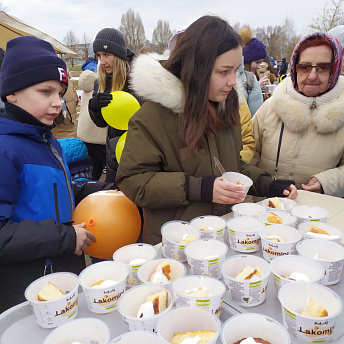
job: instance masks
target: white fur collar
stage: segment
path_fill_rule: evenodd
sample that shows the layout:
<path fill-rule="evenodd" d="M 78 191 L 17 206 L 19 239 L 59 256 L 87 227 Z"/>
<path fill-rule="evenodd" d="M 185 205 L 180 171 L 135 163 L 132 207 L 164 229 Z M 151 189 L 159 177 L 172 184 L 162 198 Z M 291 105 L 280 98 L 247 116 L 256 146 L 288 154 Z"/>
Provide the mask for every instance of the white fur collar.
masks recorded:
<path fill-rule="evenodd" d="M 183 110 L 184 104 L 184 89 L 182 83 L 178 78 L 168 71 L 160 64 L 159 60 L 163 59 L 166 60 L 166 56 L 160 56 L 156 54 L 142 54 L 133 60 L 131 72 L 131 87 L 137 95 L 160 104 L 170 109 L 175 113 L 179 113 Z M 242 92 L 239 92 L 239 100 L 241 103 L 243 99 Z M 241 85 L 236 88 L 241 87 L 243 86 Z M 241 78 L 237 78 L 238 81 Z"/>
<path fill-rule="evenodd" d="M 290 76 L 278 84 L 271 99 L 273 109 L 285 124 L 286 127 L 292 132 L 298 133 L 307 130 L 308 127 L 313 124 L 319 134 L 329 134 L 334 132 L 344 125 L 344 77 L 340 77 L 334 88 L 320 97 L 307 97 L 295 91 Z M 314 100 L 316 108 L 312 110 L 310 108 Z"/>

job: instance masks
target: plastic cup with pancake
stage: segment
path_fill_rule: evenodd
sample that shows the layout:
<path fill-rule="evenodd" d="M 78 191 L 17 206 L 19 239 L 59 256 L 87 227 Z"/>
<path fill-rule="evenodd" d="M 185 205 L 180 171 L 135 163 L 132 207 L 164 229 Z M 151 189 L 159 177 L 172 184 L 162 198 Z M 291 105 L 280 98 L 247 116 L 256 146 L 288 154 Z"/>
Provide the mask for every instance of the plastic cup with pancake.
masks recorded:
<path fill-rule="evenodd" d="M 244 307 L 250 307 L 258 305 L 264 302 L 266 298 L 266 294 L 269 276 L 271 272 L 270 264 L 262 258 L 251 255 L 237 255 L 226 259 L 221 268 L 225 285 L 229 291 L 229 295 L 232 300 Z M 247 271 L 255 272 L 247 275 L 247 279 L 235 278 L 245 269 Z"/>
<path fill-rule="evenodd" d="M 247 337 L 258 338 L 263 339 L 271 344 L 290 344 L 291 342 L 290 336 L 284 326 L 274 319 L 262 314 L 251 313 L 247 314 L 239 314 L 230 318 L 223 324 L 222 328 L 221 339 L 223 344 L 234 344 Z"/>
<path fill-rule="evenodd" d="M 184 250 L 188 243 L 184 243 L 192 239 L 197 241 L 200 237 L 200 231 L 193 226 L 190 225 L 190 223 L 176 220 L 177 221 L 170 221 L 166 223 L 161 227 L 162 241 L 162 255 L 167 258 L 175 259 L 181 262 L 186 262 L 187 259 Z"/>
<path fill-rule="evenodd" d="M 172 259 L 168 259 L 162 258 L 164 259 L 158 259 L 147 262 L 140 267 L 137 272 L 137 275 L 141 283 L 147 284 L 164 286 L 171 290 L 171 284 L 174 280 L 183 276 L 186 274 L 186 268 L 184 264 L 176 260 Z M 168 280 L 168 276 L 164 275 L 162 271 L 157 272 L 158 266 L 165 262 L 167 262 L 170 266 L 170 280 Z M 151 279 L 153 275 L 153 281 Z"/>
<path fill-rule="evenodd" d="M 106 323 L 101 320 L 94 318 L 89 318 L 87 317 L 78 319 L 60 326 L 51 332 L 46 338 L 43 343 L 44 344 L 79 343 L 87 343 L 108 344 L 110 337 L 110 331 Z"/>
<path fill-rule="evenodd" d="M 343 272 L 344 258 L 344 248 L 342 245 L 335 242 L 323 239 L 307 239 L 298 243 L 296 248 L 300 255 L 305 256 L 312 259 L 317 261 L 323 266 L 325 270 L 323 278 L 321 280 L 321 284 L 326 285 L 330 285 L 338 283 L 340 280 Z"/>
<path fill-rule="evenodd" d="M 316 223 L 308 221 L 300 224 L 299 224 L 298 228 L 300 232 L 304 234 L 305 238 L 310 239 L 315 239 L 313 238 L 329 240 L 339 243 L 340 243 L 343 236 L 343 232 L 341 229 L 324 222 L 318 222 Z M 324 232 L 326 233 L 322 233 L 322 231 Z"/>
<path fill-rule="evenodd" d="M 325 271 L 322 265 L 316 261 L 304 256 L 296 255 L 288 255 L 286 256 L 276 257 L 270 264 L 273 276 L 274 288 L 275 293 L 276 297 L 280 288 L 288 283 L 292 283 L 298 281 L 307 281 L 315 283 L 320 283 Z"/>
<path fill-rule="evenodd" d="M 329 213 L 326 209 L 318 206 L 304 205 L 298 205 L 300 206 L 296 206 L 292 209 L 291 213 L 296 216 L 297 220 L 297 227 L 300 223 L 307 222 L 327 222 L 327 220 Z"/>
<path fill-rule="evenodd" d="M 261 204 L 253 203 L 238 203 L 240 204 L 235 204 L 232 208 L 232 210 L 234 214 L 234 218 L 240 217 L 244 217 L 249 216 L 254 218 L 258 218 L 258 214 L 266 212 L 266 208 L 264 208 Z"/>
<path fill-rule="evenodd" d="M 260 240 L 259 231 L 264 226 L 258 219 L 250 217 L 240 217 L 232 219 L 227 222 L 227 226 L 228 230 L 230 247 L 236 251 L 245 253 L 256 252 L 261 249 L 261 244 Z"/>
<path fill-rule="evenodd" d="M 94 313 L 108 313 L 116 310 L 119 298 L 126 291 L 126 283 L 128 275 L 128 268 L 123 263 L 111 261 L 102 261 L 89 266 L 82 271 L 79 276 L 79 283 L 82 287 L 86 300 L 88 309 Z"/>
<path fill-rule="evenodd" d="M 172 284 L 172 290 L 176 306 L 177 307 L 198 307 L 206 310 L 219 317 L 220 315 L 222 303 L 222 297 L 227 289 L 221 281 L 213 278 L 200 276 L 186 276 L 175 280 Z"/>
<path fill-rule="evenodd" d="M 277 257 L 286 255 L 290 255 L 297 254 L 296 245 L 303 237 L 301 233 L 296 229 L 292 227 L 283 225 L 273 225 L 265 227 L 259 231 L 264 259 L 270 261 Z"/>
<path fill-rule="evenodd" d="M 221 265 L 225 259 L 225 256 L 228 250 L 228 246 L 224 243 L 220 241 L 211 239 L 209 240 L 199 240 L 192 242 L 185 248 L 185 252 L 190 269 L 190 274 L 195 275 L 200 275 L 204 276 L 211 277 L 218 279 L 222 278 L 220 269 Z"/>
<path fill-rule="evenodd" d="M 258 216 L 259 219 L 265 226 L 278 224 L 279 225 L 283 224 L 283 225 L 292 227 L 296 227 L 297 223 L 297 218 L 292 213 L 285 211 L 277 211 L 279 212 L 272 211 L 268 211 L 264 213 L 263 213 Z M 277 223 L 272 221 L 276 221 L 276 216 L 279 218 L 282 223 Z"/>
<path fill-rule="evenodd" d="M 247 194 L 250 188 L 253 184 L 253 183 L 252 179 L 251 179 L 245 175 L 237 172 L 226 172 L 222 174 L 222 176 L 223 180 L 232 184 L 237 185 L 241 185 L 243 188 L 242 193 L 244 194 L 242 198 L 246 197 Z"/>
<path fill-rule="evenodd" d="M 123 320 L 128 331 L 135 331 L 142 330 L 157 332 L 157 322 L 162 316 L 170 311 L 174 302 L 172 294 L 170 291 L 162 286 L 152 285 L 145 284 L 145 285 L 136 286 L 126 291 L 121 297 L 118 304 L 118 310 L 123 319 Z M 144 316 L 140 317 L 139 312 L 142 305 L 146 303 L 147 297 L 161 292 L 163 291 L 167 292 L 167 308 L 159 313 L 157 314 L 151 314 L 147 312 Z M 163 302 L 164 300 L 159 298 L 158 302 Z"/>
<path fill-rule="evenodd" d="M 200 231 L 200 239 L 214 239 L 224 241 L 224 235 L 226 227 L 226 221 L 218 216 L 209 215 L 207 216 L 203 216 L 197 217 L 191 220 L 190 224 Z"/>
<path fill-rule="evenodd" d="M 44 276 L 32 282 L 25 290 L 25 297 L 32 306 L 35 318 L 38 325 L 44 328 L 51 328 L 59 326 L 75 319 L 78 313 L 78 278 L 76 274 L 65 272 L 59 272 Z M 57 299 L 50 301 L 38 301 L 38 293 L 50 282 L 66 295 Z"/>
<path fill-rule="evenodd" d="M 336 324 L 336 319 L 342 310 L 342 302 L 340 298 L 335 292 L 328 288 L 319 284 L 299 281 L 294 283 L 289 283 L 285 285 L 279 290 L 278 297 L 282 307 L 282 311 L 283 323 L 291 337 L 292 341 L 306 343 L 326 343 L 331 342 L 333 338 L 333 334 Z M 317 306 L 313 307 L 308 306 L 307 315 L 301 314 L 310 302 L 316 302 Z M 320 314 L 322 309 L 325 309 L 327 313 Z"/>
<path fill-rule="evenodd" d="M 162 340 L 155 333 L 146 331 L 134 331 L 126 333 L 125 333 L 119 336 L 112 340 L 109 344 L 135 344 L 139 343 L 156 344 L 163 344 Z"/>
<path fill-rule="evenodd" d="M 117 262 L 121 262 L 127 266 L 129 273 L 127 280 L 127 288 L 129 288 L 139 284 L 139 280 L 137 277 L 137 271 L 139 267 L 143 264 L 148 261 L 154 260 L 157 255 L 157 249 L 153 246 L 148 244 L 140 243 L 136 243 L 130 245 L 124 246 L 116 251 L 113 255 L 113 260 Z"/>
<path fill-rule="evenodd" d="M 297 205 L 296 201 L 286 198 L 281 197 L 275 197 L 273 198 L 268 198 L 262 201 L 262 205 L 264 206 L 266 210 L 271 211 L 282 211 L 280 210 L 286 211 L 290 211 Z M 273 206 L 270 206 L 269 205 L 270 202 L 275 202 L 273 201 L 277 198 L 280 201 L 282 208 L 277 208 Z"/>
<path fill-rule="evenodd" d="M 158 323 L 158 334 L 164 344 L 170 344 L 172 339 L 175 334 L 200 331 L 213 331 L 212 335 L 213 337 L 206 343 L 211 344 L 215 344 L 220 333 L 221 329 L 221 324 L 220 320 L 208 311 L 195 307 L 180 307 L 172 310 L 161 318 Z"/>

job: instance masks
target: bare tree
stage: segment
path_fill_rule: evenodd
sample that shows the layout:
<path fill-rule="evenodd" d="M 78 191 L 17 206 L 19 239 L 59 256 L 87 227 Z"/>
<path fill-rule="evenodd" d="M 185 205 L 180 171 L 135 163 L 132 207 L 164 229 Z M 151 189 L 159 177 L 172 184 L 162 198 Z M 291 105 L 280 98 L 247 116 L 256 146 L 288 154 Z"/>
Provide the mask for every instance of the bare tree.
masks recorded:
<path fill-rule="evenodd" d="M 309 25 L 309 28 L 315 31 L 327 32 L 331 29 L 343 23 L 344 18 L 344 14 L 343 9 L 344 0 L 330 0 L 331 3 L 327 2 L 321 12 L 322 13 L 318 13 L 318 17 L 312 20 L 312 24 Z"/>
<path fill-rule="evenodd" d="M 84 33 L 82 41 L 83 46 L 83 50 L 84 56 L 83 55 L 84 60 L 88 60 L 89 58 L 89 49 L 91 42 L 90 38 L 85 34 L 87 33 Z"/>
<path fill-rule="evenodd" d="M 233 25 L 231 25 L 234 30 L 239 33 L 242 27 L 243 27 L 239 22 L 235 22 Z"/>
<path fill-rule="evenodd" d="M 135 13 L 131 8 L 126 13 L 122 15 L 121 20 L 121 24 L 119 28 L 119 32 L 120 30 L 124 36 L 126 43 L 127 47 L 136 52 L 143 46 L 146 39 L 145 32 L 141 18 L 138 12 Z"/>
<path fill-rule="evenodd" d="M 289 59 L 292 53 L 294 48 L 300 37 L 295 34 L 293 19 L 287 18 L 282 26 L 268 26 L 267 28 L 263 27 L 262 28 L 258 27 L 255 31 L 256 33 L 256 37 L 262 41 L 266 45 L 267 51 L 269 56 L 272 56 L 276 59 L 281 59 L 283 56 Z"/>
<path fill-rule="evenodd" d="M 167 49 L 168 45 L 168 43 L 173 34 L 170 28 L 169 22 L 167 21 L 158 20 L 157 25 L 153 32 L 152 39 L 152 43 L 155 47 L 155 51 L 160 54 L 161 54 Z"/>
<path fill-rule="evenodd" d="M 71 29 L 70 31 L 68 31 L 66 35 L 63 39 L 64 44 L 72 49 L 72 50 L 76 48 L 75 47 L 79 42 L 75 34 Z M 72 66 L 74 66 L 74 58 L 70 58 Z"/>

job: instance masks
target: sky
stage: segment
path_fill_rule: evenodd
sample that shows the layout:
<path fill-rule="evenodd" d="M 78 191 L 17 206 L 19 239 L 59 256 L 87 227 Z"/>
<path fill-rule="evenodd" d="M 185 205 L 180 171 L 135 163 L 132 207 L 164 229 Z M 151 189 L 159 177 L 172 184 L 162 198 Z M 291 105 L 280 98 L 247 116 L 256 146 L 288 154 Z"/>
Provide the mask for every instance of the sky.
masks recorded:
<path fill-rule="evenodd" d="M 130 8 L 139 14 L 142 20 L 147 39 L 151 41 L 153 32 L 159 20 L 168 21 L 172 30 L 181 30 L 198 18 L 206 14 L 217 15 L 225 19 L 232 25 L 239 22 L 242 26 L 249 24 L 251 28 L 283 25 L 286 18 L 292 19 L 294 23 L 294 28 L 297 34 L 304 35 L 311 31 L 307 28 L 318 17 L 326 4 L 330 4 L 330 0 L 272 0 L 268 1 L 248 0 L 126 0 L 119 1 L 115 0 L 102 1 L 92 0 L 0 0 L 0 4 L 5 7 L 8 14 L 14 16 L 28 24 L 62 42 L 68 31 L 72 30 L 82 43 L 84 35 L 92 42 L 98 32 L 105 27 L 119 28 L 121 21 L 121 16 Z"/>

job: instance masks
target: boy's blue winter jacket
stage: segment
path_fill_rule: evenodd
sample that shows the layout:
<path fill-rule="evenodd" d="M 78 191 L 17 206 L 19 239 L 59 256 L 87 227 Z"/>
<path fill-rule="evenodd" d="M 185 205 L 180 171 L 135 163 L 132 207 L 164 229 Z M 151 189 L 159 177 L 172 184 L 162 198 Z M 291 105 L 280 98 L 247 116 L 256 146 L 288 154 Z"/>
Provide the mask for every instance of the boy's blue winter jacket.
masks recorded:
<path fill-rule="evenodd" d="M 20 302 L 25 301 L 24 294 L 25 288 L 34 280 L 43 276 L 47 258 L 51 259 L 53 271 L 69 271 L 78 274 L 85 266 L 84 256 L 76 256 L 74 253 L 76 245 L 76 236 L 75 231 L 71 224 L 71 220 L 74 207 L 73 193 L 71 188 L 69 171 L 61 157 L 62 151 L 56 139 L 51 136 L 50 127 L 40 123 L 36 125 L 32 123 L 33 116 L 16 106 L 6 103 L 6 111 L 0 118 L 0 275 L 7 278 L 0 278 L 0 312 Z"/>
<path fill-rule="evenodd" d="M 0 118 L 0 179 L 6 188 L 1 188 L 1 194 L 0 198 L 7 201 L 0 204 L 0 223 L 8 220 L 18 223 L 26 218 L 35 221 L 53 218 L 57 222 L 67 222 L 71 220 L 74 203 L 71 188 L 69 171 L 62 159 L 62 151 L 60 146 L 47 128 L 24 124 L 5 118 Z"/>

